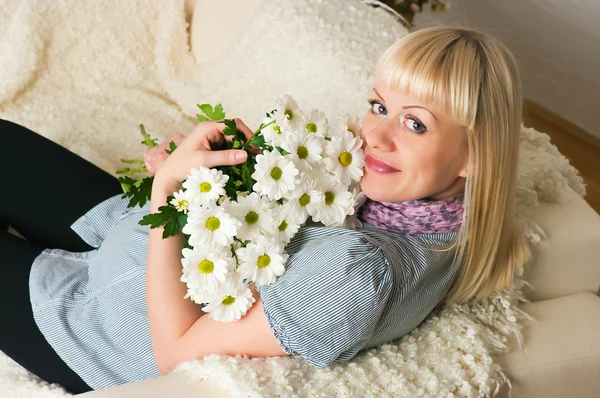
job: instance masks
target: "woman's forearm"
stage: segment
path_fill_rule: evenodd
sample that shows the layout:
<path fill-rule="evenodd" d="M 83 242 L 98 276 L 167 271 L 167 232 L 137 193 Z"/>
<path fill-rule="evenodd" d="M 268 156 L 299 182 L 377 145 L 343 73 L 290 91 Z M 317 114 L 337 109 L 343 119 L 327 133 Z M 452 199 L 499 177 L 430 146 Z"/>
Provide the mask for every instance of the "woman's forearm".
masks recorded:
<path fill-rule="evenodd" d="M 187 291 L 186 285 L 180 279 L 182 274 L 181 253 L 185 238 L 180 234 L 164 239 L 162 237 L 163 227 L 149 230 L 148 252 L 146 268 L 146 288 L 147 306 L 152 342 L 156 363 L 160 370 L 162 364 L 170 362 L 168 358 L 169 353 L 173 352 L 177 342 L 203 313 L 200 306 L 187 299 L 183 299 Z M 151 213 L 158 212 L 158 207 L 166 205 L 166 198 L 173 193 L 173 188 L 155 180 L 152 190 Z"/>

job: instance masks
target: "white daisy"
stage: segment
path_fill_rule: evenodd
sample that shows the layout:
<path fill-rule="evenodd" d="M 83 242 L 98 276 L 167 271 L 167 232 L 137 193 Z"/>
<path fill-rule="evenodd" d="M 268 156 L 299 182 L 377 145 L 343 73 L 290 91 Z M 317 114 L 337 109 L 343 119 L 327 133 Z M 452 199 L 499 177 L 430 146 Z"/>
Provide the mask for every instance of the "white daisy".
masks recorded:
<path fill-rule="evenodd" d="M 188 220 L 182 231 L 186 234 L 190 235 L 189 242 L 191 246 L 212 247 L 227 246 L 231 244 L 239 226 L 239 221 L 224 211 L 223 207 L 214 205 L 209 207 L 199 207 L 191 209 L 188 214 Z"/>
<path fill-rule="evenodd" d="M 257 284 L 255 286 L 267 285 L 276 281 L 278 276 L 282 275 L 285 270 L 285 264 L 289 256 L 284 252 L 284 248 L 271 240 L 261 236 L 256 243 L 250 243 L 244 248 L 239 249 L 237 253 L 240 264 L 237 270 L 241 277 Z"/>
<path fill-rule="evenodd" d="M 316 189 L 316 180 L 306 178 L 293 193 L 293 196 L 288 199 L 288 211 L 298 217 L 302 224 L 306 220 L 308 216 L 314 216 L 324 205 L 324 194 Z"/>
<path fill-rule="evenodd" d="M 291 160 L 287 159 L 276 150 L 271 151 L 265 151 L 256 157 L 256 162 L 255 171 L 251 176 L 256 182 L 253 186 L 253 190 L 261 194 L 267 196 L 272 200 L 277 200 L 281 198 L 296 187 L 296 176 L 300 173 Z"/>
<path fill-rule="evenodd" d="M 329 129 L 328 122 L 326 118 L 324 113 L 316 109 L 313 109 L 303 114 L 301 126 L 306 132 L 322 137 L 326 137 L 329 133 Z"/>
<path fill-rule="evenodd" d="M 352 212 L 346 216 L 342 223 L 339 226 L 343 228 L 350 229 L 356 229 L 362 227 L 362 222 L 358 218 L 358 212 L 361 206 L 365 203 L 367 198 L 366 196 L 359 187 L 356 187 L 351 189 L 352 195 L 352 200 L 354 204 Z"/>
<path fill-rule="evenodd" d="M 306 220 L 299 220 L 297 215 L 290 210 L 290 201 L 277 207 L 276 212 L 276 216 L 274 220 L 274 224 L 276 227 L 276 236 L 281 244 L 286 245 L 288 244 L 298 231 L 300 227 Z"/>
<path fill-rule="evenodd" d="M 207 293 L 215 293 L 218 289 L 220 285 L 226 281 L 226 274 L 233 271 L 235 264 L 230 250 L 216 249 L 200 250 L 196 247 L 193 251 L 185 247 L 182 251 L 183 257 L 181 260 L 183 267 L 183 274 L 180 280 L 188 285 L 188 294 L 183 298 L 186 298 L 196 291 Z M 192 296 L 193 300 L 198 303 L 203 303 L 198 301 Z"/>
<path fill-rule="evenodd" d="M 185 193 L 188 191 L 179 190 L 178 192 L 174 192 L 173 194 L 174 198 L 170 201 L 170 204 L 174 206 L 177 210 L 177 211 L 182 212 L 185 214 L 188 212 L 190 203 L 189 204 L 188 198 L 188 194 Z"/>
<path fill-rule="evenodd" d="M 281 145 L 281 147 L 291 154 L 288 155 L 293 161 L 297 168 L 301 171 L 307 171 L 316 166 L 317 162 L 321 162 L 324 143 L 322 138 L 299 130 L 296 134 L 291 134 Z"/>
<path fill-rule="evenodd" d="M 290 95 L 286 94 L 277 98 L 275 112 L 273 116 L 276 120 L 278 125 L 285 129 L 289 129 L 293 130 L 301 126 L 302 120 L 302 114 L 298 105 Z"/>
<path fill-rule="evenodd" d="M 324 161 L 328 170 L 336 176 L 344 185 L 348 186 L 353 181 L 359 181 L 363 174 L 364 158 L 364 154 L 361 149 L 362 141 L 359 137 L 355 137 L 349 132 L 345 132 L 342 137 L 331 137 L 331 141 L 326 142 Z"/>
<path fill-rule="evenodd" d="M 225 210 L 240 221 L 240 226 L 237 231 L 237 237 L 242 240 L 249 240 L 254 241 L 262 234 L 270 235 L 274 234 L 273 206 L 267 197 L 261 197 L 254 192 L 246 196 L 238 196 L 237 202 L 231 202 Z"/>
<path fill-rule="evenodd" d="M 289 129 L 282 129 L 280 125 L 279 126 L 276 121 L 275 123 L 269 125 L 262 130 L 261 131 L 262 136 L 265 138 L 265 142 L 270 145 L 275 147 L 280 146 L 286 140 L 289 135 Z M 276 119 L 267 118 L 262 121 L 263 124 L 267 124 Z"/>
<path fill-rule="evenodd" d="M 212 204 L 218 200 L 220 196 L 225 194 L 225 185 L 230 177 L 219 170 L 201 167 L 197 169 L 195 168 L 191 168 L 191 173 L 182 185 L 187 190 L 188 200 L 192 205 L 208 205 Z"/>
<path fill-rule="evenodd" d="M 223 322 L 230 322 L 238 320 L 245 315 L 247 311 L 255 301 L 251 291 L 246 283 L 245 284 L 237 274 L 233 274 L 218 293 L 213 296 L 211 301 L 207 305 L 203 307 L 203 311 L 209 313 L 209 318 Z"/>
<path fill-rule="evenodd" d="M 352 194 L 345 186 L 339 185 L 334 179 L 323 178 L 324 185 L 322 191 L 324 195 L 324 204 L 314 216 L 312 217 L 314 221 L 321 222 L 327 226 L 332 226 L 341 225 L 348 214 L 351 214 L 354 210 L 354 202 L 352 198 Z"/>
<path fill-rule="evenodd" d="M 356 137 L 360 137 L 362 126 L 362 120 L 357 116 L 359 115 L 344 115 L 346 116 L 342 119 L 345 130 L 350 132 Z"/>

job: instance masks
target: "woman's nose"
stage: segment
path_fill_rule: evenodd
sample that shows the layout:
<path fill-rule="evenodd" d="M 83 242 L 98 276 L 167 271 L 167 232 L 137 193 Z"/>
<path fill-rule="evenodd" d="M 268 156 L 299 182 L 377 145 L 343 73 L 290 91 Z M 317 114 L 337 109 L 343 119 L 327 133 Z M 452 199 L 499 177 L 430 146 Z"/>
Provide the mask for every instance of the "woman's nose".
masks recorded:
<path fill-rule="evenodd" d="M 383 120 L 378 123 L 372 126 L 363 126 L 363 139 L 367 145 L 367 146 L 378 149 L 385 152 L 392 152 L 395 148 L 395 144 L 392 139 L 392 135 L 391 133 L 393 128 L 387 120 Z"/>

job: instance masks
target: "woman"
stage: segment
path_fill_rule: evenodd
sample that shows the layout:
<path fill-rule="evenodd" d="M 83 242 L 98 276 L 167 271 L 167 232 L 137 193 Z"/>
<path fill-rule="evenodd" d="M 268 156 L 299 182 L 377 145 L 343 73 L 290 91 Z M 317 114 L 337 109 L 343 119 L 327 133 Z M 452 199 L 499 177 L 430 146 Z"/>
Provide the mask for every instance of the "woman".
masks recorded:
<path fill-rule="evenodd" d="M 127 209 L 116 179 L 63 148 L 13 123 L 2 122 L 3 147 L 12 149 L 4 159 L 6 169 L 17 164 L 31 172 L 9 173 L 7 184 L 14 194 L 4 196 L 0 221 L 22 233 L 26 241 L 2 231 L 0 251 L 5 267 L 0 310 L 13 326 L 0 330 L 0 349 L 41 378 L 58 383 L 71 392 L 82 392 L 170 373 L 179 362 L 215 354 L 262 357 L 298 354 L 317 367 L 349 359 L 362 350 L 402 337 L 420 324 L 439 303 L 463 302 L 505 288 L 531 255 L 514 222 L 517 160 L 521 119 L 521 87 L 516 62 L 506 47 L 493 38 L 470 28 L 436 27 L 413 32 L 389 48 L 380 59 L 361 134 L 367 161 L 361 186 L 368 199 L 359 214 L 365 226 L 358 230 L 305 226 L 286 248 L 290 256 L 284 273 L 274 284 L 251 289 L 257 302 L 239 322 L 223 323 L 210 320 L 192 301 L 182 300 L 187 288 L 180 281 L 182 236 L 162 239 L 162 230 L 142 227 L 137 222 L 149 212 L 156 212 L 193 167 L 241 163 L 247 154 L 237 151 L 210 151 L 211 145 L 222 140 L 222 123 L 202 122 L 189 137 L 175 136 L 179 148 L 168 157 L 160 150 L 145 153 L 148 168 L 156 172 L 151 201 L 142 208 Z M 251 131 L 238 119 L 238 129 L 248 135 Z M 49 168 L 53 173 L 38 179 L 34 177 Z"/>

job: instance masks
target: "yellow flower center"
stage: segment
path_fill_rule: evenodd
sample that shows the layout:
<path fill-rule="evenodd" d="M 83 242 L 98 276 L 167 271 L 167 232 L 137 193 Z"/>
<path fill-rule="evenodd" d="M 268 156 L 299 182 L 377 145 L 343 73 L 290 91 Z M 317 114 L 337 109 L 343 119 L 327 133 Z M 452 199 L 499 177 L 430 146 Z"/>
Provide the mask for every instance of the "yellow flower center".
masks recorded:
<path fill-rule="evenodd" d="M 234 303 L 236 299 L 235 298 L 235 297 L 230 296 L 226 296 L 224 300 L 222 302 L 223 305 L 230 305 Z"/>
<path fill-rule="evenodd" d="M 289 109 L 286 109 L 284 113 L 284 115 L 288 118 L 286 119 L 291 120 L 294 116 L 293 112 Z"/>
<path fill-rule="evenodd" d="M 180 208 L 184 208 L 187 207 L 187 201 L 183 199 L 178 201 L 178 205 Z"/>
<path fill-rule="evenodd" d="M 198 267 L 201 273 L 206 274 L 210 274 L 213 272 L 214 268 L 214 263 L 211 261 L 206 259 L 204 260 L 198 264 Z"/>
<path fill-rule="evenodd" d="M 282 134 L 281 130 L 279 126 L 275 125 L 273 128 L 273 129 L 276 133 L 277 134 L 279 135 Z"/>
<path fill-rule="evenodd" d="M 307 148 L 303 146 L 299 146 L 297 150 L 297 154 L 300 159 L 305 159 L 308 157 L 309 153 Z"/>
<path fill-rule="evenodd" d="M 352 162 L 352 154 L 348 152 L 343 152 L 339 157 L 338 159 L 340 164 L 345 167 L 349 166 Z"/>
<path fill-rule="evenodd" d="M 204 182 L 200 184 L 200 192 L 204 193 L 209 192 L 210 192 L 212 188 L 211 184 L 207 182 Z"/>
<path fill-rule="evenodd" d="M 326 192 L 325 193 L 325 204 L 329 206 L 330 205 L 334 202 L 335 196 L 334 192 L 328 191 Z"/>
<path fill-rule="evenodd" d="M 245 221 L 249 224 L 251 225 L 256 223 L 258 221 L 259 217 L 259 216 L 256 212 L 252 211 L 249 211 L 245 217 Z"/>
<path fill-rule="evenodd" d="M 268 267 L 271 261 L 270 256 L 266 254 L 262 255 L 258 258 L 257 265 L 260 268 L 264 268 Z"/>
<path fill-rule="evenodd" d="M 285 220 L 279 225 L 278 230 L 281 232 L 283 232 L 287 229 L 288 225 L 286 221 Z"/>
<path fill-rule="evenodd" d="M 217 218 L 213 216 L 211 217 L 209 217 L 206 222 L 206 228 L 213 232 L 220 228 L 220 220 Z"/>
<path fill-rule="evenodd" d="M 311 199 L 310 195 L 309 195 L 305 193 L 299 199 L 299 201 L 300 205 L 304 207 L 310 203 Z"/>
<path fill-rule="evenodd" d="M 306 127 L 307 131 L 310 133 L 315 133 L 317 132 L 317 128 L 316 124 L 312 123 L 309 123 Z"/>
<path fill-rule="evenodd" d="M 282 170 L 278 167 L 276 166 L 271 170 L 270 175 L 274 180 L 279 180 L 282 176 Z"/>

